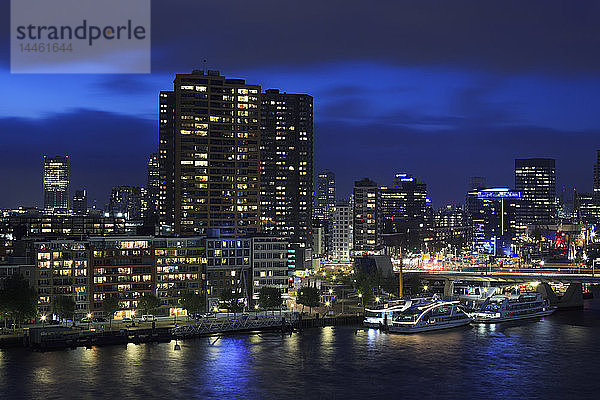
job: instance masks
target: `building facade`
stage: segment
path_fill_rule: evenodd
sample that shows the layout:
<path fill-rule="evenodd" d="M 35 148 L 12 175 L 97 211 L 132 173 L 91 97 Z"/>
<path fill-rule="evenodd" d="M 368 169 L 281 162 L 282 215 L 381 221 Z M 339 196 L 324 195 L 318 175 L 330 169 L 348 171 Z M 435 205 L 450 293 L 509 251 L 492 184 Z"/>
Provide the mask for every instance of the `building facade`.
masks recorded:
<path fill-rule="evenodd" d="M 159 129 L 159 156 L 161 175 L 160 209 L 161 223 L 172 225 L 175 232 L 184 235 L 205 235 L 209 230 L 220 229 L 221 235 L 234 236 L 257 233 L 260 227 L 259 212 L 260 152 L 259 148 L 260 130 L 260 86 L 247 84 L 242 79 L 229 79 L 214 71 L 194 71 L 190 74 L 176 74 L 173 92 L 160 92 Z"/>
<path fill-rule="evenodd" d="M 117 298 L 122 308 L 115 314 L 115 318 L 134 317 L 140 297 L 146 294 L 156 294 L 156 271 L 154 257 L 153 241 L 151 236 L 128 236 L 126 237 L 104 237 L 89 238 L 90 248 L 90 272 L 91 288 L 90 292 L 91 298 L 90 309 L 95 316 L 103 314 L 102 305 L 104 300 L 110 297 Z"/>
<path fill-rule="evenodd" d="M 525 229 L 527 225 L 536 224 L 550 224 L 556 221 L 557 213 L 556 188 L 556 178 L 555 159 L 533 158 L 528 159 L 515 159 L 515 190 L 520 193 L 522 201 L 519 205 L 517 212 L 517 219 L 521 230 Z"/>
<path fill-rule="evenodd" d="M 341 261 L 350 261 L 353 242 L 352 224 L 353 218 L 352 208 L 350 204 L 342 202 L 338 202 L 338 204 L 333 208 L 329 248 L 328 257 L 330 260 Z"/>
<path fill-rule="evenodd" d="M 261 164 L 260 195 L 261 224 L 263 233 L 283 237 L 294 243 L 301 243 L 307 246 L 311 245 L 312 197 L 313 187 L 312 183 L 313 169 L 313 99 L 310 95 L 281 93 L 276 89 L 269 89 L 262 94 L 260 136 L 260 160 Z"/>
<path fill-rule="evenodd" d="M 43 181 L 44 203 L 44 209 L 54 212 L 67 212 L 69 209 L 69 193 L 70 177 L 69 156 L 44 156 L 44 170 Z"/>
<path fill-rule="evenodd" d="M 289 278 L 288 273 L 288 243 L 285 237 L 276 237 L 258 236 L 252 238 L 252 260 L 253 268 L 252 273 L 253 277 L 252 292 L 252 298 L 255 303 L 258 300 L 261 287 L 274 287 L 281 291 L 282 300 L 288 299 Z"/>
<path fill-rule="evenodd" d="M 518 213 L 522 202 L 522 196 L 520 192 L 502 188 L 490 188 L 492 189 L 474 190 L 467 193 L 466 206 L 467 210 L 469 235 L 472 246 L 473 254 L 506 257 L 516 252 L 514 246 L 514 241 L 519 231 Z"/>
<path fill-rule="evenodd" d="M 315 208 L 315 218 L 323 220 L 327 220 L 331 215 L 336 205 L 336 193 L 335 174 L 329 170 L 324 170 L 318 174 L 317 181 L 317 186 Z"/>
<path fill-rule="evenodd" d="M 360 181 L 356 181 L 354 185 L 353 194 L 353 252 L 357 254 L 376 250 L 380 245 L 380 235 L 379 194 L 379 190 L 376 183 L 367 178 L 365 178 Z"/>

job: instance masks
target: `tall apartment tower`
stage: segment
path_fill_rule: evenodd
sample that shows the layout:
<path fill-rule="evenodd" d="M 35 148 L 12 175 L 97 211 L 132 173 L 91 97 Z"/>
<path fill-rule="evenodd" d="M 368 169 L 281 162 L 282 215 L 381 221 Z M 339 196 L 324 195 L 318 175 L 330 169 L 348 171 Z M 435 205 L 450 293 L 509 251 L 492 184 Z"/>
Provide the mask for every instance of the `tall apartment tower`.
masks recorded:
<path fill-rule="evenodd" d="M 556 186 L 555 159 L 535 158 L 529 159 L 515 159 L 515 190 L 521 193 L 521 203 L 517 210 L 517 219 L 520 229 L 524 229 L 528 224 L 544 224 L 553 223 L 556 219 Z"/>
<path fill-rule="evenodd" d="M 259 146 L 260 130 L 260 85 L 247 85 L 243 79 L 229 79 L 220 75 L 218 71 L 195 71 L 190 74 L 176 74 L 173 91 L 162 91 L 159 98 L 159 152 L 160 174 L 159 212 L 161 224 L 171 225 L 176 233 L 183 235 L 201 235 L 219 228 L 222 236 L 239 236 L 259 232 L 260 154 Z"/>
<path fill-rule="evenodd" d="M 58 156 L 52 157 L 48 156 L 44 156 L 44 173 L 43 180 L 44 202 L 44 209 L 50 211 L 67 211 L 69 208 L 69 156 Z"/>
<path fill-rule="evenodd" d="M 336 205 L 335 182 L 335 174 L 329 170 L 324 170 L 318 174 L 317 181 L 316 206 L 315 207 L 315 218 L 325 220 L 330 217 Z"/>
<path fill-rule="evenodd" d="M 379 191 L 376 183 L 366 178 L 360 181 L 356 181 L 353 190 L 353 251 L 357 254 L 375 250 L 378 247 L 380 238 L 379 213 Z"/>
<path fill-rule="evenodd" d="M 299 243 L 308 246 L 311 242 L 312 195 L 313 189 L 312 179 L 313 173 L 313 99 L 310 95 L 281 93 L 276 89 L 268 89 L 262 95 L 261 105 L 260 142 L 260 160 L 261 164 L 260 195 L 261 224 L 264 233 L 271 233 L 285 238 L 291 243 Z"/>
<path fill-rule="evenodd" d="M 159 153 L 154 153 L 150 155 L 147 164 L 147 181 L 146 188 L 147 194 L 148 212 L 149 216 L 156 217 L 159 207 L 160 183 L 160 176 Z"/>
<path fill-rule="evenodd" d="M 594 165 L 593 184 L 594 194 L 596 198 L 596 199 L 600 201 L 600 150 L 597 150 L 596 155 L 597 155 L 597 159 L 595 164 Z"/>

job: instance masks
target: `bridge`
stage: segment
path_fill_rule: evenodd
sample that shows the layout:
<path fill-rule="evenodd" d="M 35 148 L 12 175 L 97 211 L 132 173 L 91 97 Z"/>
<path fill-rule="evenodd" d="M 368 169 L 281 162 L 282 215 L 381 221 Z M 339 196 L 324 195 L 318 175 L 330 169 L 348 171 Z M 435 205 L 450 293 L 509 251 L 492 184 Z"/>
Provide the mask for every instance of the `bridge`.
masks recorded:
<path fill-rule="evenodd" d="M 228 332 L 239 332 L 259 330 L 274 329 L 282 330 L 289 326 L 294 317 L 292 315 L 274 316 L 259 316 L 241 315 L 227 318 L 206 318 L 194 323 L 179 326 L 171 329 L 171 334 L 175 337 L 179 338 L 192 337 L 202 335 L 209 335 Z"/>
<path fill-rule="evenodd" d="M 536 268 L 522 269 L 505 268 L 489 270 L 476 269 L 470 270 L 409 270 L 403 271 L 404 276 L 417 275 L 422 279 L 444 281 L 444 296 L 451 299 L 454 295 L 454 287 L 456 282 L 464 281 L 473 282 L 481 282 L 483 286 L 495 286 L 502 287 L 520 283 L 538 282 L 536 290 L 542 293 L 545 298 L 549 300 L 551 304 L 563 308 L 583 307 L 583 296 L 582 283 L 600 284 L 600 275 L 596 275 L 594 269 L 568 266 L 540 269 Z M 558 282 L 569 285 L 564 295 L 558 296 L 549 284 Z"/>

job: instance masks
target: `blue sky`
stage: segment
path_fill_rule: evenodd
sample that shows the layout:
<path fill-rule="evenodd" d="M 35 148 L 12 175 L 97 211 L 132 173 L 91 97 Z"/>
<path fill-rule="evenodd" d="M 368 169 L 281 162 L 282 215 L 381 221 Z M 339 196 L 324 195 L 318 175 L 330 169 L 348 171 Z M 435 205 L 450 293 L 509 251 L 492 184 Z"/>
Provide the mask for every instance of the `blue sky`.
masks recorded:
<path fill-rule="evenodd" d="M 600 148 L 600 120 L 596 113 L 600 103 L 600 60 L 596 52 L 600 30 L 596 23 L 599 12 L 595 2 L 576 2 L 461 1 L 445 2 L 364 1 L 294 2 L 258 1 L 251 6 L 241 1 L 225 1 L 213 4 L 179 0 L 168 2 L 153 1 L 152 40 L 152 75 L 91 75 L 11 74 L 9 68 L 7 11 L 0 18 L 4 38 L 0 39 L 0 86 L 4 95 L 0 109 L 0 175 L 11 190 L 0 197 L 0 207 L 41 204 L 42 154 L 69 154 L 72 160 L 72 189 L 86 188 L 102 207 L 112 185 L 145 184 L 145 158 L 157 148 L 157 91 L 171 88 L 174 75 L 202 67 L 205 58 L 208 67 L 261 86 L 314 95 L 315 172 L 327 168 L 337 173 L 339 198 L 349 194 L 353 181 L 367 176 L 381 184 L 389 184 L 395 172 L 406 171 L 426 182 L 435 205 L 463 201 L 468 176 L 486 176 L 491 186 L 513 186 L 513 159 L 517 157 L 556 157 L 559 189 L 590 191 L 595 150 Z"/>

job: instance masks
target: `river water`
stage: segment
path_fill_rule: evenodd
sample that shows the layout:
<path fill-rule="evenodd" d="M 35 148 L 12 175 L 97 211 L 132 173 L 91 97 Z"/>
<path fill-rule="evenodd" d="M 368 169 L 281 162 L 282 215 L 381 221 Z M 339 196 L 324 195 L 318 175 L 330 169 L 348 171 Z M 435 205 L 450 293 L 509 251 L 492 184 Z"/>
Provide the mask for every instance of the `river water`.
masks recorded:
<path fill-rule="evenodd" d="M 38 353 L 22 349 L 0 350 L 0 399 L 7 399 L 100 399 L 158 398 L 175 399 L 368 399 L 372 398 L 499 399 L 529 398 L 552 399 L 600 398 L 600 300 L 586 301 L 584 310 L 560 312 L 540 320 L 508 325 L 478 325 L 450 330 L 410 335 L 385 334 L 374 330 L 357 331 L 351 327 L 312 329 L 287 337 L 274 334 L 241 335 L 180 341 L 181 350 L 174 351 L 174 343 L 120 346 Z"/>

